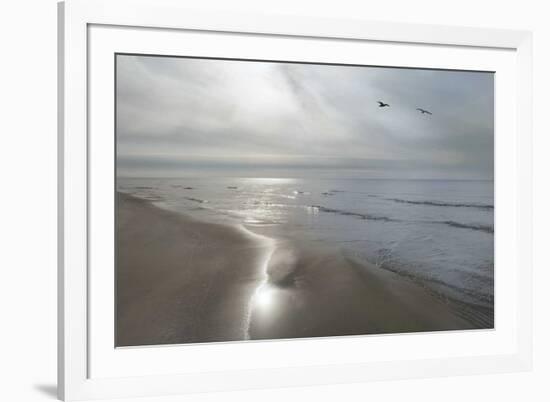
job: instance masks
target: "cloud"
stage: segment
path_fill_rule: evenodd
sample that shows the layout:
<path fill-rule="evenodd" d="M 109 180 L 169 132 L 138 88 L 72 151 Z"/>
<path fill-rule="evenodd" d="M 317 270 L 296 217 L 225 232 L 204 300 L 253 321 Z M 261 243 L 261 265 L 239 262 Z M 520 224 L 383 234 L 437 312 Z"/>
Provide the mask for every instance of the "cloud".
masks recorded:
<path fill-rule="evenodd" d="M 118 55 L 117 61 L 117 163 L 119 176 L 173 176 L 194 174 L 254 175 L 258 171 L 263 175 L 316 175 L 366 177 L 468 178 L 493 178 L 493 73 L 303 64 Z M 434 112 L 431 116 L 419 114 L 417 106 Z M 378 99 L 390 103 L 390 108 L 378 108 Z"/>

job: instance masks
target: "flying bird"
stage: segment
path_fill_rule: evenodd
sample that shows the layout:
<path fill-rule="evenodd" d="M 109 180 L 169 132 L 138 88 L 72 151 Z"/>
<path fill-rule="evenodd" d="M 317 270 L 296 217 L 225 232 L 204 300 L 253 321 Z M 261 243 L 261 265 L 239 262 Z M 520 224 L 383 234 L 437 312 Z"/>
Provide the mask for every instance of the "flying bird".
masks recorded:
<path fill-rule="evenodd" d="M 431 115 L 433 114 L 429 111 L 421 108 L 417 108 L 415 109 L 421 112 L 421 114 L 427 114 Z"/>
<path fill-rule="evenodd" d="M 390 105 L 381 101 L 376 101 L 379 103 L 379 107 L 381 108 L 385 107 L 389 107 Z"/>

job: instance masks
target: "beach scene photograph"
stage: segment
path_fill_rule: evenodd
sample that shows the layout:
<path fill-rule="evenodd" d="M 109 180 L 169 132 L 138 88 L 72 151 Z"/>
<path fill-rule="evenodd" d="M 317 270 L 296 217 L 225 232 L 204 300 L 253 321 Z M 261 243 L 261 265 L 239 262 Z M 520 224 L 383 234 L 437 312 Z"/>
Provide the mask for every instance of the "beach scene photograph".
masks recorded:
<path fill-rule="evenodd" d="M 492 72 L 227 59 L 117 54 L 115 92 L 115 347 L 417 333 L 421 332 L 491 330 L 494 326 L 494 76 Z"/>

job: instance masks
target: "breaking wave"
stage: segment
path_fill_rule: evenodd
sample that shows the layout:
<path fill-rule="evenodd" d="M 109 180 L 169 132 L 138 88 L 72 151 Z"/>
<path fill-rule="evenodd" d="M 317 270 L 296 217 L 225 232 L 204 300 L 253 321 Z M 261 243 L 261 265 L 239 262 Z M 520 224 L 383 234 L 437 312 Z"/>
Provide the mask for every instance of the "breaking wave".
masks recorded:
<path fill-rule="evenodd" d="M 436 223 L 442 223 L 452 227 L 468 229 L 480 231 L 493 234 L 494 233 L 494 229 L 493 227 L 488 225 L 470 224 L 466 224 L 458 222 L 452 221 L 443 221 L 439 222 L 433 222 Z"/>
<path fill-rule="evenodd" d="M 206 203 L 209 201 L 202 199 L 190 197 L 182 197 L 185 199 L 189 201 L 195 202 L 198 203 Z"/>
<path fill-rule="evenodd" d="M 455 207 L 474 208 L 486 210 L 490 210 L 494 209 L 494 206 L 489 204 L 467 203 L 460 203 L 446 202 L 426 200 L 418 201 L 414 200 L 410 200 L 395 198 L 384 198 L 387 200 L 396 202 L 401 203 L 417 205 L 423 205 L 443 207 Z"/>
<path fill-rule="evenodd" d="M 396 222 L 400 220 L 393 219 L 385 216 L 381 216 L 362 213 L 343 210 L 330 208 L 318 205 L 313 205 L 310 207 L 318 209 L 318 211 L 338 214 L 344 216 L 351 216 L 356 217 L 367 220 L 371 220 L 391 222 L 391 221 Z"/>
<path fill-rule="evenodd" d="M 441 224 L 456 228 L 467 229 L 493 234 L 494 230 L 493 226 L 471 223 L 463 223 L 449 220 L 443 221 L 413 221 L 396 219 L 385 216 L 375 215 L 365 213 L 357 212 L 325 207 L 320 205 L 312 205 L 311 208 L 314 208 L 321 212 L 339 214 L 337 215 L 356 217 L 365 220 L 389 222 L 419 223 L 432 224 Z"/>

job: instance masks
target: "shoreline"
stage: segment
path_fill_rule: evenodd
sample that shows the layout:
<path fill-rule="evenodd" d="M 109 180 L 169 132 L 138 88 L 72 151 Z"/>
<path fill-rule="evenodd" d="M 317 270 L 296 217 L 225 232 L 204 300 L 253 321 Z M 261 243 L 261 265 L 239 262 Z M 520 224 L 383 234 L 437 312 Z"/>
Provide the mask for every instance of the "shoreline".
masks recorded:
<path fill-rule="evenodd" d="M 347 257 L 336 247 L 316 247 L 298 240 L 272 239 L 248 229 L 204 222 L 154 206 L 151 202 L 119 192 L 117 200 L 117 327 L 116 346 L 128 346 L 244 340 L 249 339 L 272 339 L 473 329 L 481 328 L 459 316 L 450 305 L 432 295 L 420 286 L 408 281 L 396 274 Z"/>
<path fill-rule="evenodd" d="M 244 340 L 250 340 L 251 336 L 250 334 L 252 318 L 256 301 L 263 287 L 267 286 L 269 282 L 269 266 L 273 255 L 276 250 L 276 242 L 272 239 L 266 236 L 261 235 L 254 232 L 241 225 L 237 230 L 242 231 L 247 236 L 251 237 L 260 242 L 264 245 L 265 250 L 259 262 L 258 274 L 260 278 L 258 283 L 255 286 L 255 288 L 249 299 L 244 327 L 245 327 L 245 335 Z"/>
<path fill-rule="evenodd" d="M 476 329 L 480 327 L 459 316 L 450 304 L 446 303 L 416 284 L 405 280 L 396 274 L 347 257 L 335 247 L 317 248 L 294 242 L 290 243 L 279 243 L 271 259 L 268 269 L 269 278 L 262 302 L 254 308 L 251 323 L 251 339 L 307 338 L 333 336 L 402 333 Z"/>
<path fill-rule="evenodd" d="M 130 346 L 243 340 L 248 329 L 243 327 L 247 312 L 241 308 L 247 304 L 259 277 L 256 267 L 265 253 L 265 246 L 254 241 L 236 229 L 228 226 L 206 223 L 162 209 L 145 200 L 118 192 L 117 202 L 116 305 L 116 346 Z"/>

